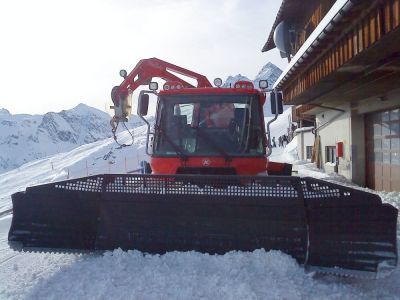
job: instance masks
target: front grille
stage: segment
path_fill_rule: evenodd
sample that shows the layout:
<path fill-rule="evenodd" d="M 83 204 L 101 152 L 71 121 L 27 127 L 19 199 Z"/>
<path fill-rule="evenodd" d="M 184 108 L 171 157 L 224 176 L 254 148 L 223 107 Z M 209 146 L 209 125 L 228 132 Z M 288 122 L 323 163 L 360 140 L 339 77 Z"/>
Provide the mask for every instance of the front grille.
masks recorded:
<path fill-rule="evenodd" d="M 206 167 L 208 168 L 202 167 L 204 168 L 194 167 L 182 167 L 177 169 L 177 174 L 188 174 L 209 175 L 236 175 L 236 172 L 234 168 L 214 168 Z"/>

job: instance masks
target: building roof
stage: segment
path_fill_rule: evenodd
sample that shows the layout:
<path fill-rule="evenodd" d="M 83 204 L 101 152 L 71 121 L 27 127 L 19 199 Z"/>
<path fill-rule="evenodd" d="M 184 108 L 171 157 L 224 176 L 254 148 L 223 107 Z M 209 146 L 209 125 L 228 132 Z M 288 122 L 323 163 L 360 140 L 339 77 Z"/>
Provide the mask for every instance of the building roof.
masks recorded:
<path fill-rule="evenodd" d="M 361 1 L 357 0 L 336 0 L 328 12 L 323 14 L 323 18 L 317 22 L 317 26 L 314 30 L 302 44 L 283 73 L 277 80 L 273 88 L 280 90 L 284 93 L 285 104 L 304 104 L 336 106 L 340 103 L 354 103 L 369 98 L 383 99 L 388 92 L 400 86 L 400 44 L 398 43 L 400 35 L 400 22 L 398 17 L 398 10 L 400 6 L 400 0 Z"/>
<path fill-rule="evenodd" d="M 261 52 L 265 52 L 270 50 L 276 47 L 276 46 L 273 40 L 273 36 L 276 26 L 284 19 L 283 17 L 283 13 L 285 10 L 285 3 L 291 1 L 289 0 L 283 0 L 281 5 L 279 9 L 274 23 L 268 37 L 267 41 L 263 47 L 261 51 Z"/>
<path fill-rule="evenodd" d="M 291 20 L 291 22 L 295 22 L 302 17 L 304 13 L 308 10 L 310 6 L 314 5 L 314 1 L 309 0 L 305 1 L 299 0 L 282 0 L 282 3 L 279 9 L 266 43 L 265 44 L 260 52 L 265 52 L 270 50 L 276 47 L 273 38 L 274 32 L 276 27 L 281 21 L 286 20 Z"/>
<path fill-rule="evenodd" d="M 301 65 L 305 58 L 312 54 L 315 47 L 319 45 L 323 40 L 327 38 L 328 34 L 333 30 L 335 24 L 337 24 L 342 17 L 344 15 L 352 8 L 353 4 L 351 0 L 337 0 L 329 11 L 311 34 L 297 52 L 294 56 L 289 64 L 285 69 L 281 75 L 274 84 L 274 88 L 279 88 L 286 79 Z"/>

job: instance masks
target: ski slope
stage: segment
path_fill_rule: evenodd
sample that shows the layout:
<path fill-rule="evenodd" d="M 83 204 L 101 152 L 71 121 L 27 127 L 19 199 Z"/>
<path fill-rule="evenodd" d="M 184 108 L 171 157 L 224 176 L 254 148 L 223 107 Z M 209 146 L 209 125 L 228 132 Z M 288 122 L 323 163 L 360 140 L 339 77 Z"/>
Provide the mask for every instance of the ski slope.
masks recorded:
<path fill-rule="evenodd" d="M 70 152 L 59 154 L 37 161 L 26 164 L 15 170 L 0 175 L 0 299 L 400 299 L 400 271 L 398 267 L 387 279 L 370 280 L 305 274 L 303 268 L 291 257 L 278 251 L 231 252 L 224 255 L 211 255 L 194 252 L 173 252 L 162 255 L 148 255 L 135 251 L 124 252 L 120 250 L 109 251 L 101 254 L 20 253 L 11 251 L 7 244 L 7 235 L 11 220 L 11 194 L 24 189 L 31 185 L 100 173 L 111 173 L 130 172 L 138 168 L 138 162 L 144 158 L 146 127 L 135 128 L 135 140 L 133 146 L 118 149 L 112 138 L 79 147 Z M 284 149 L 275 147 L 271 160 L 292 162 L 300 176 L 312 176 L 348 185 L 352 185 L 341 176 L 322 173 L 311 164 L 297 160 L 295 139 Z M 379 192 L 383 200 L 400 208 L 400 193 L 396 192 L 387 193 Z M 129 143 L 131 138 L 127 132 L 122 132 L 118 135 L 120 142 Z M 283 115 L 277 122 L 276 128 L 284 128 L 278 122 L 288 122 Z"/>

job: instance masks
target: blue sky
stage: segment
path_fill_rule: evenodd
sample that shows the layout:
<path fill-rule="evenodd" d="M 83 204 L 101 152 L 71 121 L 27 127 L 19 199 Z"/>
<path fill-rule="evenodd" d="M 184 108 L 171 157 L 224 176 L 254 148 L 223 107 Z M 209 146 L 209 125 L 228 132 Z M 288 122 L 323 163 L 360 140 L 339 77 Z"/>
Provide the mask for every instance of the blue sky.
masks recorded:
<path fill-rule="evenodd" d="M 104 110 L 105 104 L 110 101 L 110 89 L 121 82 L 118 72 L 122 67 L 130 71 L 140 59 L 154 56 L 205 75 L 212 81 L 215 77 L 223 78 L 240 73 L 252 79 L 264 64 L 270 61 L 284 69 L 286 62 L 280 58 L 277 49 L 261 54 L 261 49 L 266 40 L 281 2 L 280 0 L 249 1 L 173 0 L 168 1 L 110 0 L 80 0 L 58 1 L 39 0 L 35 1 L 24 0 L 20 1 L 2 1 L 0 5 L 0 30 L 2 42 L 0 48 L 0 108 L 6 108 L 12 113 L 42 113 L 71 108 L 81 102 Z"/>

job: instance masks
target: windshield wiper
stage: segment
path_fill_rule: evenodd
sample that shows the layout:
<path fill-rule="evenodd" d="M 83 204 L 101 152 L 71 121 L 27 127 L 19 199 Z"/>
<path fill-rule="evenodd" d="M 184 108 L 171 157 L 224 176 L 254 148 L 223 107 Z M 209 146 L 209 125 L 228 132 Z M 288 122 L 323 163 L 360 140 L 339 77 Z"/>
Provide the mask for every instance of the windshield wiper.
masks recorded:
<path fill-rule="evenodd" d="M 174 143 L 172 139 L 167 135 L 167 133 L 158 126 L 156 126 L 156 130 L 157 130 L 165 137 L 167 141 L 173 148 L 176 153 L 182 159 L 180 160 L 186 161 L 188 160 L 188 156 L 183 152 L 185 152 L 181 147 Z"/>
<path fill-rule="evenodd" d="M 200 135 L 212 146 L 223 156 L 226 162 L 231 162 L 232 160 L 231 156 L 221 147 L 211 138 L 206 134 L 204 133 L 203 129 L 200 128 L 202 127 L 197 126 L 199 127 L 195 127 Z"/>

